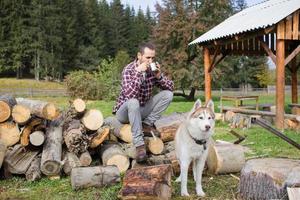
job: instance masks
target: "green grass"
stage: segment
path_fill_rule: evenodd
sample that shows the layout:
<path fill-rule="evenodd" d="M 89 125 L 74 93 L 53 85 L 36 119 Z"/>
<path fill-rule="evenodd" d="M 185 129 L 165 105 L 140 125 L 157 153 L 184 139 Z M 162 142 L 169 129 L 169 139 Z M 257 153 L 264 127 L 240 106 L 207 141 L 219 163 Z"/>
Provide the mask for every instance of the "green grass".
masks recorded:
<path fill-rule="evenodd" d="M 41 181 L 30 182 L 26 181 L 24 177 L 15 175 L 12 179 L 0 181 L 0 199 L 45 199 L 49 200 L 56 199 L 82 199 L 87 200 L 91 199 L 112 200 L 117 199 L 117 195 L 121 188 L 121 183 L 115 185 L 110 187 L 100 188 L 90 188 L 77 191 L 72 190 L 70 181 L 70 177 L 63 177 L 59 180 L 50 180 L 44 177 Z M 300 159 L 299 151 L 294 147 L 271 133 L 257 126 L 254 126 L 249 129 L 236 129 L 237 132 L 248 137 L 241 143 L 249 149 L 246 155 L 247 158 L 260 157 L 282 157 L 287 158 Z M 203 179 L 203 188 L 206 193 L 207 197 L 201 199 L 205 200 L 212 199 L 221 200 L 230 199 L 235 199 L 238 189 L 238 180 L 230 175 L 216 175 L 204 174 Z M 164 114 L 169 114 L 175 112 L 188 112 L 192 107 L 194 102 L 186 102 L 182 97 L 175 97 L 171 104 Z M 237 139 L 229 133 L 230 129 L 227 123 L 217 122 L 215 132 L 214 139 L 224 140 L 232 142 Z M 200 199 L 195 196 L 195 182 L 190 178 L 188 183 L 189 191 L 192 196 L 189 198 L 184 198 L 180 197 L 180 184 L 174 182 L 175 178 L 173 176 L 172 187 L 172 199 L 178 200 L 189 199 Z M 87 101 L 87 108 L 95 108 L 101 110 L 105 117 L 112 116 L 111 112 L 115 101 Z M 70 99 L 65 97 L 40 97 L 39 99 L 57 104 L 62 109 L 67 107 Z M 300 134 L 291 130 L 287 130 L 283 133 L 300 144 Z M 259 103 L 274 103 L 274 96 L 270 95 L 260 96 Z M 218 112 L 219 100 L 218 96 L 213 97 L 217 113 Z M 35 87 L 45 87 L 49 90 L 49 83 L 44 84 L 40 81 Z M 233 105 L 233 102 L 225 101 L 223 105 Z M 290 103 L 290 98 L 287 94 L 286 99 L 286 103 Z M 3 87 L 3 78 L 0 81 L 0 88 Z M 28 84 L 24 82 L 24 88 L 29 88 Z M 9 82 L 13 83 L 12 79 L 5 79 Z M 204 101 L 203 95 L 201 96 L 202 103 Z M 56 89 L 60 84 L 52 87 L 54 87 Z M 286 105 L 286 111 L 289 111 Z M 239 173 L 234 175 L 238 177 Z"/>

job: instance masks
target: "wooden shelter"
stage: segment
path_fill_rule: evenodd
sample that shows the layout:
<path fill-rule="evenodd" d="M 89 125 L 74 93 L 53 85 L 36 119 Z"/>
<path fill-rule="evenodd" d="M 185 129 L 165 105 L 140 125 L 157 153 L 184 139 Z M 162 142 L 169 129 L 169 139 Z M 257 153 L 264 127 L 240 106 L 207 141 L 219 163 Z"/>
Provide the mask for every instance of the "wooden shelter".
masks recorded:
<path fill-rule="evenodd" d="M 300 0 L 269 0 L 245 9 L 227 19 L 189 44 L 197 44 L 203 47 L 205 75 L 205 95 L 206 101 L 211 98 L 211 72 L 222 59 L 229 55 L 244 55 L 248 56 L 259 55 L 264 55 L 269 56 L 276 65 L 276 111 L 275 124 L 278 129 L 283 129 L 284 125 L 285 85 L 285 70 L 286 66 L 291 72 L 292 76 L 292 103 L 298 103 L 297 84 L 297 73 L 300 63 L 297 59 L 300 49 L 300 26 L 299 22 L 300 4 Z"/>

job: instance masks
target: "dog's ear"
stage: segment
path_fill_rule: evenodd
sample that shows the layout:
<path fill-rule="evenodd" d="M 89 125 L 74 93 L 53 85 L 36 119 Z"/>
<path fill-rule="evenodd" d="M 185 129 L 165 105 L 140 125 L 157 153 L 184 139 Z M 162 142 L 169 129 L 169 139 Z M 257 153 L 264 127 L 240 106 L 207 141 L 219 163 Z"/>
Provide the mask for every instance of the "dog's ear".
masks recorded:
<path fill-rule="evenodd" d="M 211 99 L 207 102 L 206 107 L 210 109 L 214 112 L 214 104 L 212 100 Z"/>
<path fill-rule="evenodd" d="M 200 107 L 201 107 L 201 100 L 199 99 L 198 98 L 194 104 L 193 109 L 192 107 L 191 113 L 192 113 Z"/>

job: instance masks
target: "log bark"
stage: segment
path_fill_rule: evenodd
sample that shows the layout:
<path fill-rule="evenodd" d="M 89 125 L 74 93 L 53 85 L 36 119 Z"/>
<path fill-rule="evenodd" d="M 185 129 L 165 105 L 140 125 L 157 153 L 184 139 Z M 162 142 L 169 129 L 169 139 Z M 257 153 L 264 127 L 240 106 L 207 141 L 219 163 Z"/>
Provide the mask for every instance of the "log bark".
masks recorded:
<path fill-rule="evenodd" d="M 158 120 L 155 123 L 155 125 L 161 136 L 160 137 L 163 142 L 173 141 L 174 140 L 177 129 L 182 122 L 186 119 L 188 113 L 174 113 L 172 114 L 167 116 L 163 116 Z"/>
<path fill-rule="evenodd" d="M 67 147 L 69 152 L 72 152 L 78 155 L 86 151 L 88 151 L 87 150 L 89 146 L 89 139 L 85 132 L 84 128 L 81 125 L 80 121 L 75 119 L 66 124 L 64 124 L 64 130 L 63 135 L 64 141 Z"/>
<path fill-rule="evenodd" d="M 39 152 L 39 150 L 29 150 L 23 147 L 19 144 L 18 144 L 14 146 L 12 150 L 7 152 L 6 156 L 4 161 L 7 165 L 9 172 L 13 174 L 25 174 L 30 165 Z"/>
<path fill-rule="evenodd" d="M 30 110 L 27 106 L 23 105 L 20 105 L 18 104 L 14 106 L 12 110 L 12 117 L 15 122 L 21 125 L 24 125 L 25 124 L 30 120 L 31 116 Z"/>
<path fill-rule="evenodd" d="M 37 118 L 33 119 L 32 119 L 30 123 L 26 125 L 24 129 L 22 131 L 21 135 L 20 142 L 22 146 L 27 146 L 29 143 L 29 137 L 32 132 L 36 126 L 38 126 L 42 124 L 42 120 Z"/>
<path fill-rule="evenodd" d="M 123 141 L 128 143 L 132 143 L 132 139 L 131 126 L 128 124 L 123 124 L 118 121 L 115 117 L 109 117 L 104 120 L 104 124 L 109 126 L 113 129 L 112 132 L 114 135 Z"/>
<path fill-rule="evenodd" d="M 37 100 L 33 100 L 21 98 L 18 98 L 16 99 L 18 104 L 26 106 L 30 109 L 31 113 L 41 118 L 49 120 L 53 120 L 57 118 L 59 115 L 59 111 L 56 106 L 52 103 L 45 102 Z"/>
<path fill-rule="evenodd" d="M 123 186 L 120 192 L 120 198 L 124 200 L 138 199 L 145 200 L 162 200 L 171 199 L 171 195 L 172 191 L 171 184 L 172 169 L 170 165 L 157 165 L 159 166 L 154 166 L 138 168 L 132 169 L 127 171 L 124 178 L 123 182 Z"/>
<path fill-rule="evenodd" d="M 103 123 L 103 116 L 100 110 L 92 109 L 86 112 L 85 113 L 81 120 L 82 124 L 89 130 L 95 131 L 101 127 Z"/>
<path fill-rule="evenodd" d="M 299 160 L 284 159 L 274 158 L 266 158 L 264 159 L 258 159 L 248 160 L 243 168 L 241 172 L 241 176 L 240 180 L 239 189 L 240 196 L 244 199 L 263 200 L 275 199 L 279 199 L 288 200 L 288 197 L 286 187 L 292 187 L 296 185 L 300 186 L 300 165 Z"/>
<path fill-rule="evenodd" d="M 243 167 L 245 163 L 245 158 L 243 146 L 234 144 L 228 142 L 224 143 L 218 143 L 210 142 L 208 155 L 207 160 L 208 171 L 211 173 L 216 174 L 220 174 L 231 173 L 240 172 L 240 171 Z"/>
<path fill-rule="evenodd" d="M 82 153 L 79 158 L 81 165 L 82 166 L 89 166 L 91 164 L 92 160 L 92 158 L 89 152 L 87 151 L 83 153 Z"/>
<path fill-rule="evenodd" d="M 26 178 L 26 180 L 31 181 L 35 181 L 41 179 L 42 175 L 40 168 L 41 160 L 41 155 L 39 155 L 34 158 L 34 159 L 31 163 L 28 169 L 25 174 Z"/>
<path fill-rule="evenodd" d="M 1 140 L 0 141 L 0 168 L 1 168 L 5 155 L 7 148 L 5 143 Z"/>
<path fill-rule="evenodd" d="M 86 108 L 86 104 L 85 103 L 82 99 L 78 98 L 74 100 L 72 104 L 72 105 L 77 113 L 82 113 L 84 112 Z"/>
<path fill-rule="evenodd" d="M 62 127 L 60 126 L 58 127 L 48 127 L 46 134 L 46 140 L 43 146 L 43 149 L 41 161 L 41 170 L 43 174 L 50 176 L 59 175 L 61 169 L 62 145 L 63 140 L 62 133 Z"/>
<path fill-rule="evenodd" d="M 110 130 L 109 127 L 100 127 L 97 131 L 95 135 L 93 136 L 92 137 L 89 148 L 95 148 L 99 146 L 99 145 L 103 143 L 103 142 L 109 134 Z"/>
<path fill-rule="evenodd" d="M 3 95 L 1 96 L 0 97 L 0 123 L 6 121 L 11 115 L 12 110 L 13 106 L 15 106 L 17 103 L 15 98 L 9 95 Z"/>
<path fill-rule="evenodd" d="M 76 154 L 71 152 L 67 152 L 64 157 L 64 161 L 63 170 L 66 175 L 70 175 L 73 168 L 80 167 L 81 167 L 81 163 L 79 159 Z"/>
<path fill-rule="evenodd" d="M 102 162 L 104 166 L 111 165 L 116 165 L 121 173 L 126 171 L 129 167 L 130 164 L 128 156 L 125 153 L 122 149 L 118 144 L 105 144 L 101 146 L 100 152 L 100 156 L 102 160 Z"/>
<path fill-rule="evenodd" d="M 44 143 L 45 139 L 45 137 L 44 132 L 40 131 L 34 131 L 34 132 L 30 134 L 30 138 L 29 139 L 31 144 L 35 146 L 40 146 Z"/>
<path fill-rule="evenodd" d="M 0 124 L 0 139 L 7 147 L 15 145 L 20 139 L 20 132 L 18 126 L 13 122 L 5 122 Z"/>
<path fill-rule="evenodd" d="M 98 166 L 94 167 L 83 167 L 73 168 L 71 174 L 71 181 L 72 189 L 75 190 L 91 187 L 100 187 L 112 185 L 116 183 L 120 182 L 120 173 L 117 167 L 115 166 L 107 166 L 105 167 L 101 166 Z"/>

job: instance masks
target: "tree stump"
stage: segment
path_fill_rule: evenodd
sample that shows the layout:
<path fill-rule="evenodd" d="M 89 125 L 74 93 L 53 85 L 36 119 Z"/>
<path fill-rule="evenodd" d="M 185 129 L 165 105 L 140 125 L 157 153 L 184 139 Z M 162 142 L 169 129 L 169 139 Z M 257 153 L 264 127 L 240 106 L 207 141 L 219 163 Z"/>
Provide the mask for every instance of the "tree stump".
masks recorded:
<path fill-rule="evenodd" d="M 100 110 L 92 109 L 86 112 L 85 113 L 81 120 L 82 123 L 88 130 L 95 131 L 101 127 L 103 123 L 103 116 Z"/>
<path fill-rule="evenodd" d="M 163 142 L 173 141 L 175 137 L 176 132 L 179 126 L 186 118 L 188 113 L 172 113 L 172 114 L 167 116 L 163 116 L 158 120 L 155 123 L 155 125 L 157 129 L 160 133 L 160 137 Z"/>
<path fill-rule="evenodd" d="M 24 105 L 20 105 L 18 104 L 14 106 L 12 110 L 12 116 L 14 121 L 19 124 L 22 125 L 26 124 L 30 119 L 31 117 L 30 109 L 26 106 Z"/>
<path fill-rule="evenodd" d="M 100 187 L 112 185 L 118 182 L 120 182 L 120 173 L 117 167 L 115 166 L 107 166 L 105 167 L 101 166 L 98 166 L 94 167 L 83 167 L 73 168 L 71 174 L 71 181 L 72 189 L 75 190 L 91 187 Z"/>
<path fill-rule="evenodd" d="M 13 106 L 15 106 L 17 103 L 15 98 L 9 95 L 3 95 L 1 96 L 0 97 L 0 123 L 6 121 L 11 115 L 12 110 Z"/>
<path fill-rule="evenodd" d="M 276 158 L 266 158 L 264 159 L 258 159 L 248 160 L 242 170 L 241 175 L 239 187 L 240 196 L 244 199 L 263 200 L 275 199 L 279 199 L 288 200 L 288 197 L 286 187 L 300 186 L 300 164 L 299 160 L 284 159 Z"/>
<path fill-rule="evenodd" d="M 5 122 L 0 124 L 0 139 L 7 147 L 15 145 L 20 139 L 20 132 L 18 126 L 13 122 Z"/>
<path fill-rule="evenodd" d="M 104 166 L 111 165 L 116 165 L 121 173 L 126 171 L 129 167 L 130 164 L 128 156 L 125 153 L 122 149 L 118 144 L 105 144 L 101 146 L 100 151 L 100 155 Z"/>
<path fill-rule="evenodd" d="M 62 151 L 62 144 L 63 140 L 62 133 L 62 128 L 61 126 L 57 127 L 52 126 L 54 127 L 48 127 L 46 134 L 46 139 L 43 148 L 42 156 L 41 161 L 41 171 L 46 175 L 50 176 L 59 175 L 60 173 L 61 167 L 62 161 L 61 163 Z"/>
<path fill-rule="evenodd" d="M 245 158 L 243 146 L 230 143 L 215 143 L 211 141 L 209 146 L 209 150 L 207 160 L 208 171 L 211 173 L 216 174 L 232 173 L 236 172 L 240 172 L 240 171 L 243 167 L 245 163 Z"/>
<path fill-rule="evenodd" d="M 170 165 L 158 165 L 156 166 L 144 167 L 132 169 L 127 171 L 123 180 L 123 186 L 120 192 L 120 198 L 124 200 L 138 199 L 165 200 L 170 199 L 172 191 L 171 184 L 172 169 Z"/>
<path fill-rule="evenodd" d="M 52 103 L 45 102 L 37 100 L 31 100 L 22 98 L 18 98 L 16 99 L 18 104 L 23 105 L 29 108 L 31 112 L 31 114 L 33 114 L 39 117 L 44 119 L 51 120 L 56 119 L 59 115 L 59 111 L 56 106 Z"/>

